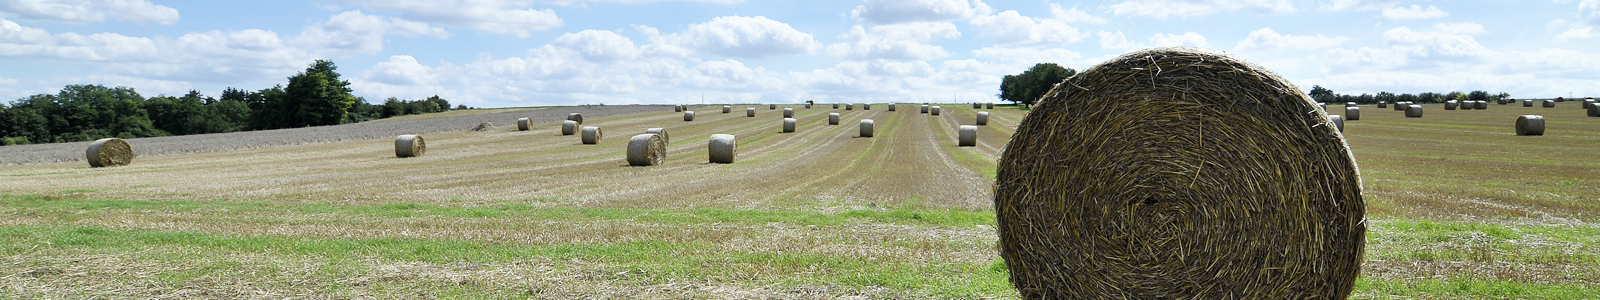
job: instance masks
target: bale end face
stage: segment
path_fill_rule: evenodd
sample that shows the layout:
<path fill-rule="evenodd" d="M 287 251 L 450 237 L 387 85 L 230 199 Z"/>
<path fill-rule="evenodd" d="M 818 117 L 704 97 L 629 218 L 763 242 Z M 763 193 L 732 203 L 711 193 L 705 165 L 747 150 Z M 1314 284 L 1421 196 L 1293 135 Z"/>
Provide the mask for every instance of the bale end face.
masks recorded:
<path fill-rule="evenodd" d="M 569 113 L 567 120 L 571 120 L 576 122 L 581 125 L 583 122 L 583 116 L 579 113 Z"/>
<path fill-rule="evenodd" d="M 425 154 L 426 148 L 424 140 L 420 135 L 400 135 L 395 142 L 395 146 L 396 156 L 400 158 L 419 157 Z"/>
<path fill-rule="evenodd" d="M 726 114 L 731 112 L 731 106 L 724 105 L 722 108 L 722 113 Z"/>
<path fill-rule="evenodd" d="M 1348 120 L 1352 120 L 1352 121 L 1360 119 L 1360 107 L 1346 107 L 1344 118 Z"/>
<path fill-rule="evenodd" d="M 1342 116 L 1338 115 L 1331 115 L 1328 116 L 1331 123 L 1336 127 L 1338 131 L 1342 133 L 1344 128 L 1344 120 Z"/>
<path fill-rule="evenodd" d="M 777 109 L 776 104 L 769 104 L 769 110 L 775 110 Z"/>
<path fill-rule="evenodd" d="M 862 105 L 864 111 L 865 110 L 871 110 L 871 105 L 870 103 L 866 103 Z"/>
<path fill-rule="evenodd" d="M 626 159 L 631 166 L 656 166 L 662 164 L 666 155 L 666 143 L 662 136 L 657 134 L 645 133 L 631 137 L 627 149 Z"/>
<path fill-rule="evenodd" d="M 859 136 L 869 138 L 874 136 L 874 120 L 870 119 L 864 119 L 860 121 L 859 130 Z"/>
<path fill-rule="evenodd" d="M 580 124 L 576 121 L 568 120 L 564 120 L 562 126 L 561 131 L 562 135 L 572 135 L 577 134 Z"/>
<path fill-rule="evenodd" d="M 929 105 L 921 105 L 920 109 L 920 113 L 922 114 L 926 114 L 929 113 Z"/>
<path fill-rule="evenodd" d="M 584 126 L 582 129 L 582 134 L 581 139 L 583 144 L 591 144 L 589 145 L 597 144 L 601 141 L 602 135 L 601 129 L 599 127 L 591 126 Z"/>
<path fill-rule="evenodd" d="M 645 133 L 651 134 L 655 134 L 660 135 L 662 139 L 664 144 L 670 145 L 670 137 L 667 128 L 648 128 Z"/>
<path fill-rule="evenodd" d="M 736 136 L 729 134 L 712 134 L 708 141 L 708 145 L 709 159 L 711 163 L 730 164 L 735 162 L 736 156 Z"/>
<path fill-rule="evenodd" d="M 985 111 L 983 112 L 978 112 L 976 118 L 976 125 L 982 126 L 986 126 L 988 122 L 989 116 L 989 112 Z"/>
<path fill-rule="evenodd" d="M 891 102 L 888 106 L 887 110 L 890 111 L 896 111 L 896 104 L 892 103 Z"/>
<path fill-rule="evenodd" d="M 784 118 L 782 122 L 782 133 L 792 133 L 796 131 L 797 120 L 793 118 Z"/>
<path fill-rule="evenodd" d="M 1545 121 L 1543 117 L 1538 115 L 1523 115 L 1518 117 L 1515 123 L 1515 128 L 1517 136 L 1542 136 L 1545 130 Z"/>
<path fill-rule="evenodd" d="M 86 159 L 91 167 L 97 168 L 102 167 L 114 167 L 128 165 L 136 155 L 132 149 L 130 144 L 119 138 L 105 138 L 93 141 L 86 150 Z"/>

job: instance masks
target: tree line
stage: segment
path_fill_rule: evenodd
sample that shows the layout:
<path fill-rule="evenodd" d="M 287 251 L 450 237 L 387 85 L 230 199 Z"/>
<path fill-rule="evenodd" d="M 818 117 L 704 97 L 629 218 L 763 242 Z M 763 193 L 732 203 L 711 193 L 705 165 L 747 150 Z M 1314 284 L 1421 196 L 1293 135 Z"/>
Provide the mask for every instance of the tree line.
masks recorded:
<path fill-rule="evenodd" d="M 1493 101 L 1504 99 L 1510 99 L 1511 94 L 1503 92 L 1494 95 L 1484 91 L 1472 91 L 1464 93 L 1457 91 L 1442 93 L 1425 92 L 1417 94 L 1396 94 L 1388 92 L 1380 92 L 1376 94 L 1369 94 L 1365 93 L 1358 95 L 1339 94 L 1315 84 L 1309 94 L 1313 100 L 1323 103 L 1343 103 L 1354 102 L 1358 104 L 1375 104 L 1381 101 L 1389 103 L 1403 102 L 1426 103 L 1441 103 L 1452 100 Z"/>
<path fill-rule="evenodd" d="M 108 87 L 100 85 L 68 85 L 56 94 L 40 94 L 22 98 L 0 106 L 0 145 L 89 141 L 107 137 L 134 138 L 334 125 L 405 115 L 448 111 L 452 109 L 449 102 L 437 96 L 419 100 L 402 100 L 391 97 L 382 104 L 374 105 L 361 98 L 352 96 L 348 81 L 340 79 L 333 61 L 317 60 L 307 69 L 288 78 L 288 84 L 255 91 L 227 88 L 217 97 L 210 97 L 193 90 L 180 97 L 161 95 L 145 98 L 130 87 Z M 463 104 L 453 109 L 468 109 Z"/>

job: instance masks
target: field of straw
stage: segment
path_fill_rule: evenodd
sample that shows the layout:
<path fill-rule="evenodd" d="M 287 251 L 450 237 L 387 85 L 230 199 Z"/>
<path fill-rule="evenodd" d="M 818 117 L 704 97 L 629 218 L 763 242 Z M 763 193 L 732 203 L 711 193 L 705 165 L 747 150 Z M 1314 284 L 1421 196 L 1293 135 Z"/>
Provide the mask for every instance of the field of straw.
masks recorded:
<path fill-rule="evenodd" d="M 91 169 L 81 158 L 84 144 L 39 145 L 66 151 L 0 149 L 0 298 L 326 298 L 747 299 L 1016 298 L 997 252 L 992 192 L 997 156 L 1027 111 L 1007 107 L 979 110 L 949 103 L 937 117 L 916 110 L 795 108 L 796 133 L 781 133 L 782 110 L 757 109 L 757 115 L 703 113 L 689 123 L 667 106 L 623 106 L 466 111 L 314 130 L 331 134 L 287 131 L 128 140 L 141 155 L 129 166 Z M 1475 299 L 1488 298 L 1584 299 L 1600 293 L 1600 155 L 1600 122 L 1568 102 L 1553 108 L 1490 105 L 1488 110 L 1450 111 L 1431 104 L 1424 118 L 1405 118 L 1400 111 L 1373 109 L 1344 130 L 1361 168 L 1370 228 L 1357 298 Z M 657 126 L 673 133 L 663 165 L 632 168 L 625 159 L 627 137 Z M 560 120 L 573 111 L 612 136 L 593 146 L 560 134 Z M 731 164 L 708 163 L 707 141 L 711 134 L 736 134 L 739 160 Z M 395 158 L 394 135 L 421 133 L 429 145 L 425 157 Z M 991 112 L 975 147 L 956 147 L 957 126 L 974 124 L 977 110 Z M 1522 114 L 1542 114 L 1548 122 L 1544 136 L 1515 136 L 1513 122 Z M 491 132 L 465 131 L 481 121 L 510 126 L 520 117 L 535 117 L 530 132 L 503 125 Z M 875 119 L 875 137 L 858 137 L 860 119 Z M 827 126 L 827 113 L 840 113 L 841 125 Z"/>

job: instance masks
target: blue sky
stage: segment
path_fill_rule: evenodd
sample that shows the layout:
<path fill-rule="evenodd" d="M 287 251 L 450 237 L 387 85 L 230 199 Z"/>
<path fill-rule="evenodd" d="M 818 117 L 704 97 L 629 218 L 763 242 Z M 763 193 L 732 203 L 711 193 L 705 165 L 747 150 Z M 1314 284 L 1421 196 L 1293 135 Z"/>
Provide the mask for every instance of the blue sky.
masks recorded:
<path fill-rule="evenodd" d="M 180 95 L 193 88 L 213 97 L 229 86 L 255 91 L 281 83 L 316 59 L 332 59 L 358 95 L 377 103 L 388 97 L 418 99 L 433 95 L 474 107 L 592 104 L 769 102 L 860 102 L 995 101 L 1000 78 L 1044 61 L 1082 70 L 1122 53 L 1146 47 L 1184 45 L 1222 50 L 1273 69 L 1305 90 L 1317 84 L 1341 93 L 1485 91 L 1510 93 L 1517 98 L 1600 95 L 1600 0 L 1454 1 L 1329 0 L 1143 0 L 1075 1 L 884 0 L 828 1 L 666 0 L 334 0 L 294 1 L 28 0 L 0 0 L 0 100 L 55 92 L 68 83 L 134 87 L 144 95 Z"/>

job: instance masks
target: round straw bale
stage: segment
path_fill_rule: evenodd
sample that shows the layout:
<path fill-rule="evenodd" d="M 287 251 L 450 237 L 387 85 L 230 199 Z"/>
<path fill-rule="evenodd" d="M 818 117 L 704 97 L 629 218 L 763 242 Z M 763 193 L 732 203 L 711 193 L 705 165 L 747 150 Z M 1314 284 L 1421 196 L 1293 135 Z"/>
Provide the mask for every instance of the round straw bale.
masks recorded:
<path fill-rule="evenodd" d="M 1423 109 L 1422 105 L 1411 104 L 1413 105 L 1407 105 L 1405 112 L 1405 116 L 1408 118 L 1421 118 L 1423 114 Z"/>
<path fill-rule="evenodd" d="M 852 103 L 848 103 L 846 104 L 845 105 L 845 110 L 853 110 L 854 106 L 854 104 Z"/>
<path fill-rule="evenodd" d="M 958 147 L 971 147 L 976 146 L 977 133 L 978 127 L 974 125 L 960 125 L 958 132 Z"/>
<path fill-rule="evenodd" d="M 1475 105 L 1475 109 L 1480 110 L 1484 110 L 1488 108 L 1488 106 L 1487 101 L 1482 100 L 1474 101 Z"/>
<path fill-rule="evenodd" d="M 835 103 L 834 105 L 833 103 L 833 109 L 838 109 L 840 108 L 840 104 Z"/>
<path fill-rule="evenodd" d="M 395 141 L 395 150 L 396 156 L 400 158 L 417 157 L 423 156 L 426 150 L 426 145 L 424 139 L 419 135 L 399 135 Z"/>
<path fill-rule="evenodd" d="M 630 166 L 652 166 L 661 165 L 666 157 L 666 140 L 660 135 L 647 133 L 636 135 L 630 138 L 627 148 L 626 159 Z"/>
<path fill-rule="evenodd" d="M 859 137 L 874 137 L 874 121 L 871 119 L 862 119 L 859 124 Z"/>
<path fill-rule="evenodd" d="M 1515 123 L 1515 128 L 1517 136 L 1542 136 L 1545 130 L 1545 121 L 1543 117 L 1538 115 L 1523 115 L 1518 117 Z"/>
<path fill-rule="evenodd" d="M 562 135 L 572 135 L 576 134 L 579 129 L 579 125 L 576 121 L 568 120 L 564 120 L 561 129 Z"/>
<path fill-rule="evenodd" d="M 863 109 L 864 110 L 871 110 L 871 104 L 869 103 L 865 103 L 862 105 Z"/>
<path fill-rule="evenodd" d="M 989 112 L 985 111 L 977 112 L 976 119 L 976 125 L 985 126 L 987 125 L 989 117 Z"/>
<path fill-rule="evenodd" d="M 1343 132 L 1344 126 L 1344 118 L 1340 115 L 1329 115 L 1329 120 L 1335 125 L 1339 132 Z"/>
<path fill-rule="evenodd" d="M 1456 110 L 1459 104 L 1458 101 L 1454 100 L 1449 100 L 1444 103 L 1444 109 L 1447 110 Z"/>
<path fill-rule="evenodd" d="M 598 144 L 602 137 L 602 133 L 600 127 L 590 126 L 583 126 L 582 129 L 582 134 L 581 139 L 583 144 Z"/>
<path fill-rule="evenodd" d="M 1552 100 L 1544 100 L 1542 106 L 1545 108 L 1552 108 L 1556 107 L 1556 101 Z"/>
<path fill-rule="evenodd" d="M 1507 104 L 1507 100 L 1505 99 L 1497 99 L 1496 102 L 1499 105 L 1505 105 Z"/>
<path fill-rule="evenodd" d="M 776 104 L 769 104 L 769 110 L 775 110 L 777 109 Z"/>
<path fill-rule="evenodd" d="M 736 156 L 736 136 L 731 134 L 712 134 L 709 139 L 708 144 L 709 159 L 711 163 L 731 164 L 735 162 Z"/>
<path fill-rule="evenodd" d="M 583 118 L 581 114 L 579 113 L 569 113 L 567 120 L 577 121 L 576 122 L 581 125 L 583 122 Z"/>
<path fill-rule="evenodd" d="M 783 117 L 786 118 L 792 118 L 793 116 L 793 109 L 791 108 L 784 108 L 783 113 Z"/>
<path fill-rule="evenodd" d="M 1597 104 L 1590 107 L 1587 111 L 1589 117 L 1600 117 L 1600 103 L 1597 103 Z"/>
<path fill-rule="evenodd" d="M 521 131 L 527 131 L 531 130 L 531 119 L 527 117 L 518 118 L 517 122 L 518 130 Z"/>
<path fill-rule="evenodd" d="M 722 113 L 726 114 L 731 112 L 731 106 L 727 105 L 724 105 L 722 108 Z"/>
<path fill-rule="evenodd" d="M 812 103 L 807 102 L 809 103 L 804 104 L 804 108 L 808 109 L 812 108 Z"/>
<path fill-rule="evenodd" d="M 1529 99 L 1525 99 L 1521 101 L 1523 102 L 1523 105 L 1525 107 L 1533 107 L 1533 100 Z"/>
<path fill-rule="evenodd" d="M 931 115 L 935 116 L 940 115 L 941 111 L 941 106 L 931 106 L 929 110 Z"/>
<path fill-rule="evenodd" d="M 829 113 L 828 118 L 828 125 L 838 125 L 840 117 L 839 113 Z"/>
<path fill-rule="evenodd" d="M 752 107 L 751 108 L 747 108 L 746 113 L 747 111 L 747 117 L 755 117 L 756 115 L 756 109 Z"/>
<path fill-rule="evenodd" d="M 896 111 L 896 104 L 894 103 L 890 103 L 886 106 L 888 106 L 887 110 L 890 111 Z"/>
<path fill-rule="evenodd" d="M 673 105 L 674 111 L 675 112 L 682 112 L 683 110 L 683 106 L 681 105 Z"/>
<path fill-rule="evenodd" d="M 925 105 L 921 105 L 920 109 L 920 113 L 922 114 L 926 114 L 929 113 L 929 105 L 923 104 Z"/>
<path fill-rule="evenodd" d="M 1344 118 L 1353 121 L 1360 120 L 1360 107 L 1346 107 L 1345 110 Z"/>
<path fill-rule="evenodd" d="M 1409 106 L 1409 102 L 1396 102 L 1396 105 L 1394 105 L 1394 110 L 1399 111 L 1404 111 Z"/>
<path fill-rule="evenodd" d="M 1565 101 L 1564 97 L 1558 97 L 1554 99 L 1554 101 L 1560 103 L 1558 102 L 1563 102 Z"/>
<path fill-rule="evenodd" d="M 981 103 L 977 102 L 972 102 L 974 103 L 971 103 L 973 109 L 981 109 L 982 107 Z"/>
<path fill-rule="evenodd" d="M 995 198 L 1000 252 L 1022 299 L 1344 299 L 1350 295 L 1362 266 L 1366 228 L 1361 183 L 1354 157 L 1340 134 L 1299 88 L 1262 67 L 1216 52 L 1191 48 L 1156 48 L 1126 54 L 1079 73 L 1048 91 L 1019 125 L 997 164 Z"/>
<path fill-rule="evenodd" d="M 1357 106 L 1359 105 L 1355 102 L 1346 102 L 1345 105 L 1346 106 L 1348 107 L 1353 106 Z"/>
<path fill-rule="evenodd" d="M 129 143 L 122 139 L 118 138 L 103 138 L 92 142 L 86 150 L 86 159 L 91 167 L 114 167 L 128 165 L 136 155 Z"/>
<path fill-rule="evenodd" d="M 693 121 L 694 119 L 694 111 L 685 111 L 683 115 L 683 120 L 686 121 Z"/>
<path fill-rule="evenodd" d="M 988 102 L 986 103 L 985 104 L 985 109 L 993 109 L 993 102 Z"/>
<path fill-rule="evenodd" d="M 1378 108 L 1387 108 L 1388 104 L 1387 105 L 1387 101 L 1380 101 L 1378 104 Z"/>
<path fill-rule="evenodd" d="M 651 134 L 655 134 L 660 135 L 662 139 L 664 144 L 670 144 L 670 137 L 667 128 L 648 128 L 645 133 Z"/>
<path fill-rule="evenodd" d="M 1588 109 L 1596 104 L 1595 100 L 1591 99 L 1585 99 L 1583 103 L 1583 109 Z"/>
<path fill-rule="evenodd" d="M 782 125 L 782 133 L 791 133 L 796 131 L 797 120 L 793 118 L 784 118 Z"/>

